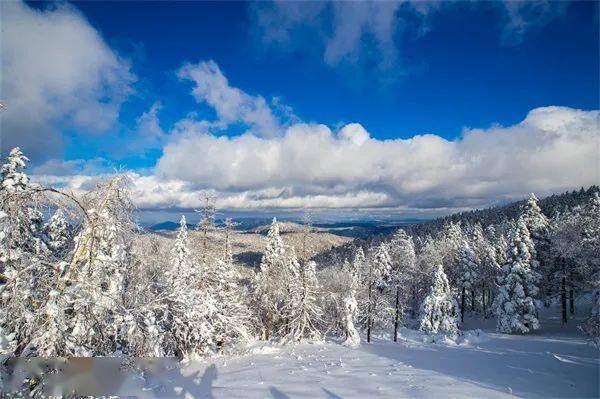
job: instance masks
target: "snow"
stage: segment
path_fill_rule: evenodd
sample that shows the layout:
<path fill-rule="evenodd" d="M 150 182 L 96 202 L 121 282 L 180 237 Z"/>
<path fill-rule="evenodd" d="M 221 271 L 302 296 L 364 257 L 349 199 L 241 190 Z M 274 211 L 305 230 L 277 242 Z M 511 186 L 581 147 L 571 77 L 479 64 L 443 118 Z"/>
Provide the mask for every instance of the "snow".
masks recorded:
<path fill-rule="evenodd" d="M 543 320 L 544 330 L 528 335 L 510 335 L 493 332 L 496 323 L 491 319 L 467 319 L 464 327 L 480 326 L 480 329 L 467 330 L 460 336 L 454 338 L 430 337 L 416 330 L 401 328 L 397 343 L 376 336 L 372 342 L 353 349 L 331 341 L 319 344 L 280 345 L 258 341 L 251 345 L 243 356 L 224 356 L 181 363 L 168 359 L 158 361 L 154 359 L 138 360 L 138 366 L 145 370 L 144 374 L 131 371 L 122 376 L 118 390 L 110 393 L 148 397 L 249 398 L 324 398 L 475 397 L 500 398 L 513 396 L 534 398 L 551 397 L 598 397 L 600 368 L 598 349 L 590 344 L 576 329 L 577 321 L 573 321 L 565 328 L 561 327 L 559 318 L 547 316 Z M 104 358 L 94 361 L 118 361 Z"/>

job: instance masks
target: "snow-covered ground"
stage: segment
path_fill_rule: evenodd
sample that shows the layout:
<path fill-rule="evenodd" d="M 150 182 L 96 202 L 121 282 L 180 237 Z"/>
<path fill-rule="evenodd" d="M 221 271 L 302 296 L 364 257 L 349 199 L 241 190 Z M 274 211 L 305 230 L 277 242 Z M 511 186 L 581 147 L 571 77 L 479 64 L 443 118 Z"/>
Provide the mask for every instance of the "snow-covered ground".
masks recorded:
<path fill-rule="evenodd" d="M 102 382 L 99 387 L 119 386 L 118 394 L 151 397 L 240 398 L 289 398 L 450 397 L 507 397 L 513 395 L 523 397 L 599 397 L 599 353 L 575 328 L 575 320 L 563 329 L 557 317 L 544 317 L 542 333 L 523 336 L 493 333 L 494 320 L 468 320 L 464 328 L 480 327 L 483 331 L 469 331 L 457 340 L 440 339 L 432 343 L 430 338 L 413 330 L 403 329 L 398 344 L 382 338 L 353 350 L 333 342 L 287 346 L 267 345 L 257 342 L 245 356 L 223 357 L 205 361 L 195 361 L 183 366 L 174 362 L 147 362 L 145 366 L 149 371 L 143 376 L 128 372 L 107 384 Z"/>

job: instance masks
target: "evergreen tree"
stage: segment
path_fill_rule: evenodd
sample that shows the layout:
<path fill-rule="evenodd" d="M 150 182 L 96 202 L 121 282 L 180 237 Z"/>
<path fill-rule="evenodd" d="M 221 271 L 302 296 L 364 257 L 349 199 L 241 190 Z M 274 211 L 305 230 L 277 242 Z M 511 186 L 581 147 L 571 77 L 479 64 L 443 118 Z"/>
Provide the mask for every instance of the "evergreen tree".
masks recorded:
<path fill-rule="evenodd" d="M 70 227 L 62 209 L 63 208 L 58 208 L 48 222 L 44 225 L 45 241 L 47 246 L 56 258 L 62 258 L 69 249 L 69 245 L 72 239 L 70 235 Z"/>
<path fill-rule="evenodd" d="M 368 287 L 367 296 L 367 342 L 371 342 L 371 335 L 376 319 L 382 316 L 383 310 L 381 301 L 383 292 L 389 287 L 389 279 L 392 266 L 392 262 L 388 250 L 387 244 L 381 243 L 375 250 L 371 257 L 367 262 L 368 270 L 366 285 Z"/>
<path fill-rule="evenodd" d="M 211 323 L 211 318 L 215 311 L 217 304 L 211 294 L 201 283 L 198 271 L 194 264 L 188 248 L 188 235 L 185 217 L 182 215 L 179 231 L 172 250 L 171 267 L 170 273 L 168 274 L 170 293 L 166 318 L 166 328 L 168 341 L 165 346 L 167 355 L 177 355 L 185 358 L 192 353 L 210 353 L 214 346 L 214 327 Z"/>
<path fill-rule="evenodd" d="M 525 333 L 539 329 L 537 305 L 535 298 L 538 292 L 537 283 L 539 279 L 539 275 L 532 267 L 533 258 L 531 252 L 533 245 L 524 218 L 519 218 L 511 238 L 509 249 L 507 253 L 507 261 L 502 268 L 502 273 L 499 279 L 499 289 L 496 299 L 496 308 L 498 319 L 497 329 L 501 332 L 508 333 L 516 332 Z"/>
<path fill-rule="evenodd" d="M 460 270 L 459 285 L 461 292 L 461 322 L 464 322 L 464 316 L 466 305 L 466 296 L 468 290 L 471 294 L 471 310 L 474 311 L 475 295 L 475 286 L 478 281 L 479 273 L 479 267 L 475 253 L 471 248 L 469 244 L 465 239 L 463 242 L 459 252 L 459 266 Z"/>
<path fill-rule="evenodd" d="M 397 341 L 397 337 L 400 319 L 402 311 L 403 301 L 400 296 L 403 294 L 404 298 L 409 297 L 414 290 L 410 283 L 416 279 L 416 257 L 414 245 L 412 237 L 408 236 L 403 229 L 399 229 L 392 238 L 390 245 L 390 254 L 392 262 L 392 280 L 395 286 L 394 341 Z"/>
<path fill-rule="evenodd" d="M 360 346 L 360 336 L 355 326 L 357 318 L 358 304 L 356 297 L 359 281 L 358 267 L 364 262 L 364 253 L 359 246 L 353 262 L 344 262 L 344 270 L 348 279 L 348 285 L 346 293 L 343 299 L 343 305 L 344 325 L 346 334 L 346 338 L 343 344 L 353 348 Z"/>
<path fill-rule="evenodd" d="M 257 276 L 256 287 L 257 300 L 259 308 L 263 331 L 263 339 L 269 340 L 270 336 L 278 317 L 282 299 L 282 287 L 281 285 L 283 272 L 289 267 L 286 258 L 286 252 L 279 233 L 279 227 L 275 217 L 267 234 L 265 251 L 261 260 L 260 271 Z"/>
<path fill-rule="evenodd" d="M 450 286 L 442 265 L 438 265 L 434 277 L 432 286 L 428 295 L 423 302 L 421 313 L 420 330 L 430 334 L 442 333 L 449 334 L 458 334 L 458 306 L 451 291 Z"/>
<path fill-rule="evenodd" d="M 319 285 L 316 275 L 316 263 L 313 261 L 308 261 L 301 265 L 292 259 L 292 267 L 300 267 L 296 273 L 298 280 L 292 287 L 292 292 L 290 305 L 290 331 L 285 339 L 289 341 L 299 342 L 305 339 L 312 340 L 321 340 L 321 335 L 317 327 L 317 323 L 322 315 L 322 311 L 318 302 L 318 297 Z"/>
<path fill-rule="evenodd" d="M 14 147 L 10 152 L 7 158 L 7 162 L 3 164 L 0 170 L 1 176 L 1 185 L 2 189 L 11 192 L 21 192 L 26 191 L 29 187 L 29 177 L 24 171 L 27 165 L 29 159 L 23 155 L 19 148 L 20 147 Z"/>

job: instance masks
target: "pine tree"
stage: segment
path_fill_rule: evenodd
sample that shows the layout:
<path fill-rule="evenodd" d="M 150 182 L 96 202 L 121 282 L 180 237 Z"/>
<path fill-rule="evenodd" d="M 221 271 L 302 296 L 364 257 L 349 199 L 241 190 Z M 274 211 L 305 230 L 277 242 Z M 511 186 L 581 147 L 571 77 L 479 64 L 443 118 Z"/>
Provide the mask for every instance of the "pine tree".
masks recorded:
<path fill-rule="evenodd" d="M 535 297 L 538 293 L 537 283 L 541 277 L 532 267 L 533 258 L 531 254 L 532 242 L 524 218 L 520 217 L 512 234 L 509 249 L 507 253 L 507 261 L 502 268 L 502 274 L 499 279 L 499 289 L 496 299 L 496 308 L 498 320 L 497 328 L 499 332 L 510 333 L 516 332 L 525 333 L 539 329 L 538 312 Z"/>
<path fill-rule="evenodd" d="M 216 310 L 217 304 L 209 291 L 201 285 L 199 273 L 193 262 L 188 246 L 188 235 L 185 217 L 182 215 L 179 231 L 172 250 L 171 269 L 168 275 L 170 292 L 166 321 L 166 331 L 169 342 L 165 345 L 167 354 L 186 357 L 193 353 L 210 353 L 214 345 L 214 326 L 210 321 Z"/>
<path fill-rule="evenodd" d="M 464 322 L 464 316 L 466 305 L 466 292 L 470 290 L 472 301 L 471 310 L 474 311 L 473 307 L 474 307 L 475 286 L 478 280 L 479 274 L 479 267 L 475 253 L 471 248 L 469 244 L 465 239 L 463 242 L 459 252 L 459 266 L 460 270 L 459 285 L 461 292 L 461 322 Z"/>
<path fill-rule="evenodd" d="M 206 262 L 208 257 L 208 234 L 216 229 L 215 221 L 216 217 L 216 201 L 214 195 L 206 191 L 202 193 L 202 209 L 198 212 L 202 215 L 196 229 L 202 233 L 202 248 L 201 257 L 202 261 Z"/>
<path fill-rule="evenodd" d="M 542 289 L 541 292 L 547 297 L 551 297 L 558 284 L 554 283 L 553 278 L 556 274 L 551 270 L 555 262 L 550 256 L 550 244 L 549 240 L 550 226 L 550 221 L 542 212 L 539 206 L 537 197 L 532 193 L 522 208 L 522 217 L 529 231 L 534 250 L 530 251 L 532 256 L 532 268 L 541 275 L 540 285 Z M 560 277 L 562 285 L 562 279 L 564 275 Z"/>
<path fill-rule="evenodd" d="M 376 320 L 382 313 L 381 295 L 388 287 L 392 264 L 386 243 L 382 243 L 377 247 L 367 263 L 368 268 L 368 272 L 366 284 L 368 288 L 367 296 L 367 342 L 371 342 L 371 334 Z"/>
<path fill-rule="evenodd" d="M 257 300 L 260 311 L 264 339 L 268 340 L 274 327 L 277 322 L 278 312 L 281 306 L 282 294 L 282 273 L 289 267 L 286 258 L 286 252 L 279 233 L 279 227 L 275 217 L 267 234 L 265 251 L 262 258 L 260 266 L 260 271 L 257 276 L 256 283 L 256 288 Z"/>
<path fill-rule="evenodd" d="M 431 334 L 443 333 L 448 334 L 458 334 L 458 305 L 453 296 L 445 273 L 442 265 L 438 265 L 430 291 L 423 303 L 421 312 L 420 329 L 422 331 Z"/>
<path fill-rule="evenodd" d="M 359 284 L 359 276 L 358 269 L 360 262 L 364 262 L 364 253 L 360 247 L 359 248 L 353 262 L 345 262 L 343 269 L 347 276 L 348 284 L 346 294 L 343 299 L 343 309 L 344 321 L 343 319 L 346 334 L 346 338 L 343 344 L 346 346 L 354 348 L 360 346 L 360 336 L 355 326 L 357 317 L 358 303 L 356 299 L 356 294 Z"/>
<path fill-rule="evenodd" d="M 390 254 L 392 262 L 392 280 L 395 285 L 395 304 L 394 327 L 394 341 L 397 341 L 398 329 L 403 305 L 401 299 L 402 289 L 405 297 L 409 296 L 411 292 L 415 291 L 411 284 L 415 279 L 416 254 L 412 237 L 408 236 L 403 229 L 399 229 L 393 237 L 390 243 Z"/>
<path fill-rule="evenodd" d="M 19 148 L 20 147 L 14 147 L 10 152 L 6 163 L 2 165 L 0 172 L 2 177 L 1 180 L 1 188 L 9 192 L 22 192 L 27 190 L 29 186 L 29 178 L 27 174 L 23 172 L 27 165 L 29 159 L 23 155 Z"/>
<path fill-rule="evenodd" d="M 69 249 L 69 245 L 72 239 L 70 235 L 70 227 L 62 209 L 63 208 L 58 208 L 48 222 L 44 225 L 45 241 L 47 246 L 56 258 L 62 258 Z"/>
<path fill-rule="evenodd" d="M 250 337 L 248 330 L 250 318 L 247 306 L 244 302 L 245 289 L 239 285 L 240 276 L 233 261 L 229 244 L 226 243 L 226 251 L 224 259 L 218 259 L 204 265 L 201 275 L 201 281 L 203 288 L 209 292 L 214 301 L 218 305 L 211 314 L 209 321 L 214 331 L 214 340 L 217 350 L 221 350 L 233 342 L 246 340 Z"/>
<path fill-rule="evenodd" d="M 316 275 L 316 264 L 313 260 L 300 264 L 293 258 L 290 260 L 292 267 L 297 268 L 297 273 L 292 274 L 299 279 L 292 286 L 291 300 L 289 304 L 290 324 L 290 330 L 285 339 L 287 341 L 299 342 L 306 339 L 313 341 L 321 341 L 321 335 L 318 329 L 317 324 L 322 314 L 318 301 L 319 284 Z"/>

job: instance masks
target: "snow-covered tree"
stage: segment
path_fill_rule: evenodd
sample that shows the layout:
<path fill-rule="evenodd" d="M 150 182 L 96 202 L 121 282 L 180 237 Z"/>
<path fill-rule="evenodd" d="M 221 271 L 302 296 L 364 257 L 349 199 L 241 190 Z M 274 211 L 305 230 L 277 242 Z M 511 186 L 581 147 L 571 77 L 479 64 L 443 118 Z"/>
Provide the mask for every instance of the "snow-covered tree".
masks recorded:
<path fill-rule="evenodd" d="M 68 250 L 71 242 L 70 226 L 66 218 L 62 208 L 58 208 L 48 222 L 44 227 L 46 245 L 56 258 L 62 258 Z"/>
<path fill-rule="evenodd" d="M 23 155 L 19 148 L 20 147 L 14 147 L 10 152 L 7 158 L 7 162 L 3 164 L 0 170 L 1 176 L 1 185 L 2 189 L 11 192 L 22 192 L 27 190 L 29 185 L 29 177 L 24 171 L 27 165 L 29 159 Z"/>
<path fill-rule="evenodd" d="M 292 284 L 291 300 L 288 304 L 290 318 L 289 325 L 290 323 L 289 332 L 285 338 L 286 341 L 298 342 L 306 339 L 311 340 L 321 340 L 321 335 L 318 329 L 317 324 L 322 314 L 318 299 L 319 291 L 319 284 L 316 275 L 316 264 L 313 260 L 300 264 L 292 257 L 290 260 L 292 267 L 297 268 L 297 272 L 293 274 L 299 279 Z"/>
<path fill-rule="evenodd" d="M 206 262 L 208 257 L 208 233 L 216 229 L 215 219 L 216 221 L 216 200 L 213 194 L 207 191 L 201 193 L 202 199 L 202 208 L 198 211 L 200 214 L 200 220 L 195 228 L 202 233 L 201 238 L 202 242 L 201 259 Z"/>
<path fill-rule="evenodd" d="M 370 342 L 373 328 L 377 319 L 384 317 L 383 313 L 387 307 L 382 302 L 383 294 L 389 287 L 389 282 L 392 265 L 391 259 L 389 255 L 388 247 L 386 243 L 381 243 L 374 251 L 367 261 L 367 272 L 365 284 L 367 288 L 367 342 Z"/>
<path fill-rule="evenodd" d="M 538 313 L 536 298 L 538 291 L 537 284 L 540 277 L 536 270 L 532 267 L 533 259 L 531 252 L 533 245 L 524 217 L 519 219 L 511 236 L 509 248 L 507 255 L 507 261 L 502 268 L 502 273 L 499 279 L 499 287 L 495 306 L 498 318 L 497 325 L 498 331 L 506 333 L 525 333 L 539 329 Z"/>
<path fill-rule="evenodd" d="M 345 328 L 346 338 L 343 344 L 349 347 L 358 347 L 360 344 L 360 336 L 355 326 L 357 320 L 358 304 L 356 297 L 359 284 L 359 267 L 364 266 L 364 253 L 359 246 L 353 262 L 345 262 L 343 270 L 346 274 L 348 283 L 346 294 L 343 298 L 343 323 Z"/>
<path fill-rule="evenodd" d="M 71 330 L 67 337 L 67 354 L 78 356 L 112 355 L 120 352 L 125 343 L 120 335 L 119 324 L 124 316 L 123 305 L 125 291 L 124 280 L 129 264 L 129 256 L 133 227 L 131 216 L 132 207 L 128 190 L 129 181 L 126 176 L 116 176 L 90 194 L 88 201 L 87 218 L 82 229 L 75 238 L 74 253 L 63 282 L 59 288 L 59 302 L 65 301 L 63 307 L 69 308 Z"/>
<path fill-rule="evenodd" d="M 479 273 L 479 265 L 475 253 L 471 248 L 467 240 L 463 240 L 463 242 L 459 252 L 459 273 L 460 273 L 458 282 L 461 290 L 461 322 L 464 322 L 464 316 L 466 305 L 466 300 L 467 290 L 471 295 L 471 310 L 474 311 L 475 297 L 475 287 L 478 281 Z"/>
<path fill-rule="evenodd" d="M 420 327 L 421 331 L 432 334 L 442 333 L 449 334 L 458 334 L 458 305 L 454 298 L 447 278 L 442 265 L 438 265 L 434 276 L 433 283 L 428 294 L 423 303 L 421 311 Z"/>
<path fill-rule="evenodd" d="M 240 275 L 234 264 L 230 249 L 226 253 L 224 259 L 218 259 L 204 264 L 200 276 L 202 289 L 207 290 L 213 300 L 217 305 L 210 317 L 209 322 L 212 326 L 214 331 L 214 342 L 217 350 L 221 350 L 235 342 L 245 342 L 249 337 L 250 314 L 244 299 L 247 293 L 245 288 L 239 284 Z M 231 244 L 226 243 L 226 247 Z"/>
<path fill-rule="evenodd" d="M 225 241 L 224 244 L 223 262 L 227 264 L 233 264 L 233 254 L 231 241 L 231 237 L 234 228 L 237 224 L 230 218 L 226 218 L 223 224 L 223 229 Z"/>
<path fill-rule="evenodd" d="M 256 281 L 256 292 L 263 332 L 263 339 L 269 340 L 270 336 L 279 315 L 278 311 L 281 306 L 281 297 L 280 293 L 282 289 L 281 282 L 282 273 L 287 269 L 289 264 L 286 259 L 286 253 L 284 245 L 279 233 L 279 226 L 275 217 L 267 234 L 265 251 L 262 257 L 260 268 Z"/>
<path fill-rule="evenodd" d="M 188 236 L 186 218 L 182 216 L 178 233 L 172 250 L 171 269 L 168 275 L 170 293 L 165 324 L 169 340 L 166 346 L 166 354 L 186 357 L 195 352 L 200 353 L 210 352 L 213 347 L 214 327 L 210 322 L 216 307 L 218 305 L 208 291 L 201 285 L 198 269 L 194 263 L 188 247 Z"/>
<path fill-rule="evenodd" d="M 523 207 L 522 217 L 529 231 L 535 250 L 532 254 L 534 262 L 532 266 L 541 276 L 539 283 L 541 289 L 539 293 L 550 298 L 553 294 L 553 290 L 558 286 L 554 280 L 557 275 L 552 269 L 556 262 L 551 256 L 549 237 L 550 229 L 550 221 L 542 212 L 540 207 L 538 198 L 532 192 Z"/>
<path fill-rule="evenodd" d="M 448 274 L 448 278 L 454 283 L 459 279 L 460 269 L 458 265 L 460 258 L 460 251 L 464 238 L 464 233 L 460 224 L 451 222 L 445 226 L 440 238 L 439 239 L 437 245 L 439 251 L 442 257 L 442 265 Z"/>
<path fill-rule="evenodd" d="M 399 229 L 394 235 L 390 243 L 390 255 L 392 263 L 392 271 L 391 273 L 392 281 L 395 286 L 395 304 L 394 327 L 394 341 L 397 341 L 398 329 L 403 306 L 405 301 L 401 297 L 406 298 L 410 298 L 411 293 L 415 291 L 411 284 L 416 280 L 416 257 L 413 239 L 403 229 Z"/>

